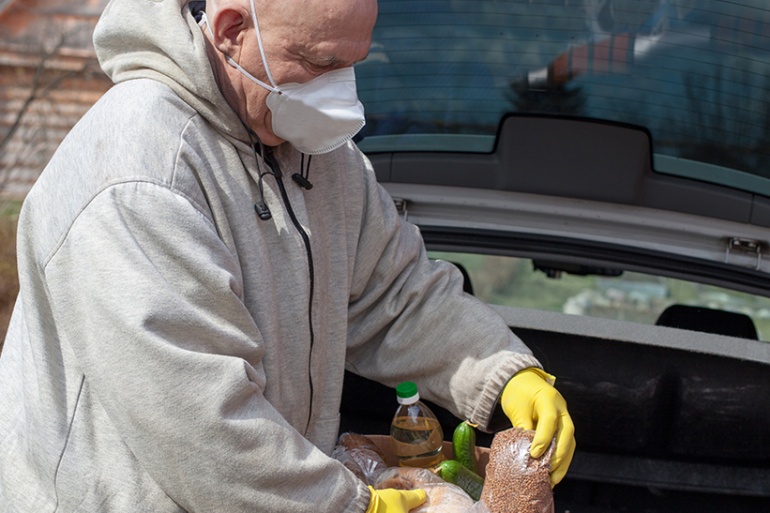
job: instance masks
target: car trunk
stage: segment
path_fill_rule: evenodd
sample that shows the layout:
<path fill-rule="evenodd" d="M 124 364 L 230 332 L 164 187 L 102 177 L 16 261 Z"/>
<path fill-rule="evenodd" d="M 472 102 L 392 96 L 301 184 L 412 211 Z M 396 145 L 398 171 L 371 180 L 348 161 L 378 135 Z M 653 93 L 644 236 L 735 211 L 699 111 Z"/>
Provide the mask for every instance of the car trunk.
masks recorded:
<path fill-rule="evenodd" d="M 557 376 L 557 386 L 567 401 L 576 429 L 577 451 L 565 480 L 554 489 L 558 512 L 696 512 L 713 511 L 752 512 L 767 511 L 770 504 L 770 371 L 767 364 L 767 343 L 671 328 L 501 307 L 500 312 L 548 370 Z M 348 373 L 343 399 L 342 431 L 387 434 L 396 403 L 394 390 Z M 448 440 L 460 419 L 430 402 L 440 419 Z M 488 447 L 493 435 L 479 433 L 478 443 Z"/>
<path fill-rule="evenodd" d="M 438 152 L 371 152 L 378 179 L 391 194 L 404 217 L 420 227 L 428 249 L 520 256 L 595 271 L 634 270 L 731 288 L 759 296 L 770 296 L 770 260 L 765 257 L 770 201 L 763 196 L 706 182 L 654 171 L 649 133 L 637 127 L 571 118 L 517 115 L 503 119 L 493 151 L 484 153 Z M 656 325 L 512 307 L 496 307 L 545 368 L 557 377 L 557 386 L 567 401 L 576 429 L 577 451 L 565 480 L 555 488 L 557 512 L 770 512 L 770 344 L 740 331 L 739 315 L 702 308 L 697 319 Z M 396 404 L 394 390 L 348 373 L 343 395 L 342 430 L 386 435 Z M 433 404 L 448 440 L 460 418 Z M 491 434 L 479 434 L 479 443 L 489 446 Z"/>

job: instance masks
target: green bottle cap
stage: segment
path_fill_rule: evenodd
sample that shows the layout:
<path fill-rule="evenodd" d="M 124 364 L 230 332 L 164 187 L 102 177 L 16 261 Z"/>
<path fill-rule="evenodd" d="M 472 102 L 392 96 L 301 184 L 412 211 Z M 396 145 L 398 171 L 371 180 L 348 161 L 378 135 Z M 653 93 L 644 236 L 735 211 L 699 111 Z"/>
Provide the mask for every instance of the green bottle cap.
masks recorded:
<path fill-rule="evenodd" d="M 403 400 L 407 400 L 415 398 L 413 402 L 419 399 L 418 389 L 416 384 L 411 381 L 399 383 L 396 388 L 396 393 L 400 403 L 404 404 Z"/>

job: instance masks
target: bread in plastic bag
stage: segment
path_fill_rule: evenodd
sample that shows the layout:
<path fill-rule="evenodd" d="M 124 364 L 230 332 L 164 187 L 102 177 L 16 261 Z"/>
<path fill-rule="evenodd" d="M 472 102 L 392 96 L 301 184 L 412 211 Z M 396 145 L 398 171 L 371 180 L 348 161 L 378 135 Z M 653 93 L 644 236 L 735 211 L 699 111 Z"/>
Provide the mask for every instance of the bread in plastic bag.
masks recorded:
<path fill-rule="evenodd" d="M 391 488 L 401 490 L 409 490 L 419 488 L 429 484 L 440 484 L 445 482 L 442 478 L 430 470 L 418 467 L 390 467 L 381 473 L 374 486 L 375 489 Z"/>
<path fill-rule="evenodd" d="M 475 503 L 471 497 L 460 487 L 445 481 L 429 469 L 413 467 L 390 467 L 381 474 L 375 486 L 376 489 L 392 488 L 404 490 L 421 489 L 426 492 L 426 501 L 420 506 L 410 511 L 410 513 L 470 513 Z"/>
<path fill-rule="evenodd" d="M 389 466 L 385 463 L 383 454 L 373 441 L 364 435 L 348 432 L 340 435 L 337 445 L 333 451 L 331 456 L 342 463 L 367 485 L 374 485 L 382 472 L 386 470 Z"/>
<path fill-rule="evenodd" d="M 491 444 L 484 488 L 479 502 L 484 504 L 491 513 L 553 513 L 555 509 L 553 494 L 550 484 L 550 460 L 555 446 L 553 442 L 540 458 L 532 458 L 529 453 L 535 431 L 514 428 L 496 433 Z"/>

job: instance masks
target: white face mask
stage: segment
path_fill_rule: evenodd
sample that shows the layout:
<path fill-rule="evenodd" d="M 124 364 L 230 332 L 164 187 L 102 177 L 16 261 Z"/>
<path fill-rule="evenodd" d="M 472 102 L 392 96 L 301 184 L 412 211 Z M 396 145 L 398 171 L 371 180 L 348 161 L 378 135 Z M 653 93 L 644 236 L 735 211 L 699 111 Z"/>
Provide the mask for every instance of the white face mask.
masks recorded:
<path fill-rule="evenodd" d="M 266 103 L 272 115 L 272 130 L 276 136 L 290 143 L 300 151 L 306 154 L 320 154 L 329 152 L 341 146 L 354 137 L 365 126 L 364 108 L 357 96 L 354 70 L 351 66 L 327 72 L 303 84 L 293 83 L 276 85 L 268 67 L 256 17 L 253 0 L 251 0 L 251 12 L 263 64 L 270 84 L 266 84 L 249 73 L 230 57 L 226 56 L 227 61 L 253 82 L 270 91 Z M 200 23 L 206 23 L 213 40 L 213 33 L 204 14 Z"/>

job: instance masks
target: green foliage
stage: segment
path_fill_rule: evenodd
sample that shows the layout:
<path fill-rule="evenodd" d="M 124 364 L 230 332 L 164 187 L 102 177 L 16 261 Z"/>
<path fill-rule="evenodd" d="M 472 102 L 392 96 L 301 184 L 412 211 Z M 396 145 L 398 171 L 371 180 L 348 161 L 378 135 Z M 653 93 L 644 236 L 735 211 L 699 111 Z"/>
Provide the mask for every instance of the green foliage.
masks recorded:
<path fill-rule="evenodd" d="M 19 288 L 16 255 L 16 232 L 19 212 L 21 207 L 21 201 L 0 201 L 0 351 L 1 351 L 11 313 Z"/>
<path fill-rule="evenodd" d="M 8 218 L 15 223 L 18 219 L 22 204 L 22 200 L 0 200 L 0 218 Z"/>
<path fill-rule="evenodd" d="M 588 316 L 654 324 L 662 311 L 672 303 L 688 304 L 742 312 L 752 317 L 763 341 L 770 337 L 770 298 L 725 289 L 693 282 L 631 272 L 624 273 L 620 277 L 582 276 L 563 273 L 557 278 L 551 278 L 533 268 L 532 260 L 508 257 L 465 253 L 430 252 L 430 257 L 462 264 L 470 275 L 475 295 L 486 302 L 498 305 L 570 313 Z"/>
<path fill-rule="evenodd" d="M 561 311 L 565 301 L 587 287 L 591 287 L 596 279 L 565 275 L 560 279 L 556 280 L 549 278 L 543 273 L 533 271 L 531 260 L 478 254 L 431 252 L 431 257 L 462 264 L 470 274 L 476 296 L 492 304 L 557 311 Z"/>

